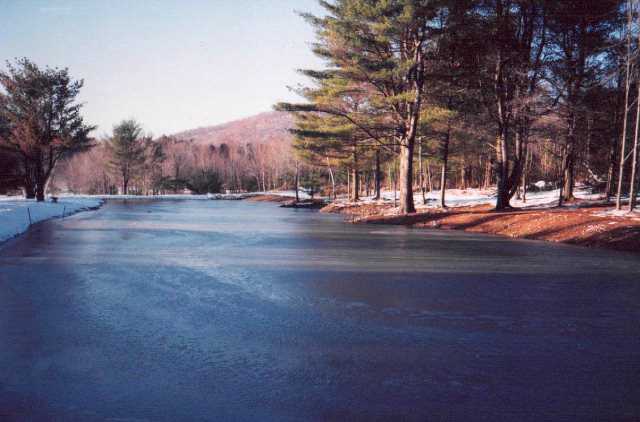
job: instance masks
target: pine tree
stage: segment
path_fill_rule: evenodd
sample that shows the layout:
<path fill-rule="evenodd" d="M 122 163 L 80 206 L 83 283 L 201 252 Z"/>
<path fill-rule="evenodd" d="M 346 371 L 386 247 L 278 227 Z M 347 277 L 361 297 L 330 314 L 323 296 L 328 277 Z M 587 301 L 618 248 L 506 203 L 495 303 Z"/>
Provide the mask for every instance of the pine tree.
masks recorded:
<path fill-rule="evenodd" d="M 497 190 L 496 209 L 501 210 L 509 207 L 511 199 L 520 185 L 523 166 L 525 161 L 530 129 L 537 115 L 535 100 L 539 97 L 541 81 L 544 75 L 545 58 L 544 53 L 547 46 L 545 18 L 547 2 L 543 0 L 497 0 L 486 2 L 475 2 L 475 15 L 478 22 L 478 32 L 474 35 L 478 39 L 485 40 L 483 49 L 479 49 L 478 77 L 476 82 L 487 108 L 486 112 L 495 128 L 495 153 L 494 168 L 497 180 Z"/>
<path fill-rule="evenodd" d="M 384 138 L 379 129 L 375 128 L 368 110 L 366 92 L 361 86 L 356 85 L 334 73 L 320 73 L 308 71 L 307 75 L 315 81 L 315 88 L 302 89 L 299 93 L 311 102 L 312 106 L 306 105 L 278 104 L 278 109 L 297 112 L 295 118 L 296 128 L 291 131 L 295 135 L 294 148 L 298 156 L 310 165 L 335 165 L 348 168 L 353 188 L 351 192 L 351 200 L 355 201 L 359 200 L 360 173 L 366 163 L 364 159 L 371 155 L 367 153 L 378 139 Z M 369 120 L 365 124 L 365 115 Z M 376 139 L 371 137 L 375 133 Z"/>
<path fill-rule="evenodd" d="M 82 104 L 75 102 L 83 85 L 83 81 L 73 81 L 67 69 L 57 69 L 47 68 L 43 70 L 27 59 L 18 59 L 15 64 L 7 63 L 7 72 L 0 72 L 0 82 L 6 93 L 1 95 L 0 108 L 4 129 L 0 135 L 0 148 L 10 151 L 18 156 L 23 165 L 24 186 L 27 197 L 36 197 L 38 201 L 43 201 L 48 183 L 56 167 L 61 160 L 93 146 L 93 141 L 88 135 L 96 128 L 85 124 L 81 112 Z"/>
<path fill-rule="evenodd" d="M 291 109 L 327 113 L 345 118 L 359 131 L 380 144 L 387 144 L 391 141 L 398 146 L 400 157 L 400 213 L 415 212 L 413 197 L 413 170 L 414 148 L 419 123 L 425 79 L 425 66 L 430 38 L 433 32 L 432 23 L 439 2 L 402 0 L 389 1 L 339 0 L 332 3 L 320 2 L 329 15 L 322 17 L 304 15 L 316 27 L 318 40 L 313 52 L 328 61 L 329 70 L 314 73 L 324 78 L 330 76 L 349 82 L 351 87 L 359 87 L 367 94 L 366 111 L 347 114 L 315 101 L 307 107 L 288 107 Z M 384 137 L 375 129 L 383 129 Z"/>
<path fill-rule="evenodd" d="M 126 195 L 128 193 L 129 183 L 132 178 L 145 162 L 145 141 L 142 135 L 142 129 L 139 123 L 134 120 L 125 120 L 114 127 L 112 137 L 108 144 L 108 147 L 111 157 L 109 164 L 114 171 L 121 179 L 122 194 Z"/>
<path fill-rule="evenodd" d="M 578 150 L 583 149 L 580 140 L 587 137 L 578 137 L 578 132 L 585 132 L 587 106 L 586 102 L 588 89 L 596 85 L 605 76 L 606 61 L 600 59 L 601 54 L 610 46 L 612 33 L 616 31 L 619 18 L 620 0 L 569 0 L 555 3 L 549 6 L 547 21 L 550 47 L 548 52 L 549 58 L 549 78 L 552 88 L 551 94 L 558 99 L 558 110 L 565 124 L 562 148 L 562 162 L 560 186 L 561 190 L 559 203 L 573 199 L 573 192 Z"/>

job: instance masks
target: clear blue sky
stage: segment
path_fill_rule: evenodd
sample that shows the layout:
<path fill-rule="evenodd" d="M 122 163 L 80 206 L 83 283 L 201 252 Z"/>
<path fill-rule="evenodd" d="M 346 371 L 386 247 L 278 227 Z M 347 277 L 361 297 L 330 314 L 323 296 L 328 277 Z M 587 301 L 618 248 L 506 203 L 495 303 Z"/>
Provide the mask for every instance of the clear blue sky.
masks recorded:
<path fill-rule="evenodd" d="M 318 67 L 320 62 L 309 51 L 309 43 L 313 41 L 313 30 L 294 11 L 320 12 L 315 0 L 64 0 L 35 1 L 27 0 L 0 0 L 0 60 L 3 69 L 5 60 L 25 56 L 43 66 L 68 67 L 74 77 L 86 80 L 81 99 L 86 104 L 84 113 L 88 122 L 99 125 L 96 135 L 109 134 L 114 124 L 123 119 L 132 117 L 140 121 L 146 130 L 156 135 L 220 123 L 270 110 L 273 103 L 280 100 L 296 100 L 296 96 L 288 91 L 287 86 L 305 81 L 295 70 L 299 68 Z"/>

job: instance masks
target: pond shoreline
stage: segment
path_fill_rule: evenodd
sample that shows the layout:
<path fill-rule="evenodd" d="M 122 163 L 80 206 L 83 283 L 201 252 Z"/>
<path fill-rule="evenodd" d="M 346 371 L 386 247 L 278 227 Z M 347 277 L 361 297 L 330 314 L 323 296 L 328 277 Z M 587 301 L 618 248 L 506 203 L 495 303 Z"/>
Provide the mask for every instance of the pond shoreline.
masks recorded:
<path fill-rule="evenodd" d="M 458 230 L 467 232 L 487 234 L 519 239 L 537 240 L 636 253 L 640 253 L 640 219 L 613 212 L 610 205 L 596 205 L 585 203 L 574 204 L 568 207 L 540 208 L 526 209 L 518 208 L 497 212 L 487 205 L 465 206 L 444 209 L 431 209 L 407 215 L 398 215 L 389 202 L 335 203 L 326 204 L 322 199 L 304 200 L 297 204 L 292 197 L 273 194 L 251 194 L 233 198 L 253 202 L 272 202 L 286 208 L 296 208 L 315 209 L 323 213 L 342 214 L 347 222 L 357 224 L 398 225 L 419 229 Z M 189 199 L 182 197 L 107 197 L 103 196 L 98 206 L 86 207 L 67 213 L 66 217 L 84 211 L 94 211 L 110 200 L 144 199 L 169 200 Z M 28 228 L 1 241 L 0 244 L 27 232 Z M 61 216 L 53 216 L 37 222 L 45 221 Z M 215 201 L 223 198 L 207 198 Z"/>
<path fill-rule="evenodd" d="M 640 218 L 613 212 L 610 205 L 596 205 L 585 203 L 576 203 L 569 207 L 538 208 L 528 209 L 514 208 L 503 211 L 496 211 L 489 205 L 459 207 L 444 209 L 430 209 L 426 211 L 405 215 L 396 215 L 391 204 L 382 203 L 340 204 L 331 204 L 323 208 L 320 212 L 341 214 L 346 216 L 346 220 L 355 224 L 368 224 L 399 225 L 422 229 L 459 230 L 468 232 L 489 234 L 507 237 L 563 243 L 581 246 L 640 253 Z"/>

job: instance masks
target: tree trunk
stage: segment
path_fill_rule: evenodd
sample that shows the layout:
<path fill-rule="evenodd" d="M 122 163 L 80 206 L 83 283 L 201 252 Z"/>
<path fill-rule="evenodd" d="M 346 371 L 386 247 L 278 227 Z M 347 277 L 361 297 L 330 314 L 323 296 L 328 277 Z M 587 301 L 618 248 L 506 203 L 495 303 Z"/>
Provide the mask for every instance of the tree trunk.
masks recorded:
<path fill-rule="evenodd" d="M 352 187 L 350 200 L 354 202 L 358 201 L 359 199 L 360 179 L 358 170 L 356 168 L 352 168 L 351 171 Z"/>
<path fill-rule="evenodd" d="M 45 199 L 45 189 L 44 184 L 42 184 L 38 183 L 36 186 L 36 200 L 39 202 L 43 202 Z"/>
<path fill-rule="evenodd" d="M 508 112 L 505 110 L 507 102 L 505 95 L 506 89 L 503 77 L 504 65 L 502 47 L 498 45 L 495 71 L 494 76 L 494 88 L 496 99 L 498 122 L 498 133 L 496 137 L 496 145 L 495 149 L 496 157 L 495 163 L 497 192 L 496 205 L 496 210 L 502 210 L 509 207 L 509 188 L 508 184 L 509 170 L 508 150 L 507 146 L 508 128 Z M 504 6 L 501 0 L 496 3 L 496 15 L 499 19 L 498 32 L 499 36 L 505 35 L 506 29 L 505 21 L 503 17 L 504 13 Z"/>
<path fill-rule="evenodd" d="M 558 207 L 562 207 L 564 200 L 564 190 L 566 174 L 567 174 L 566 169 L 568 166 L 568 154 L 566 150 L 567 146 L 565 145 L 562 152 L 562 162 L 560 172 L 560 180 L 558 184 L 560 191 L 558 199 Z"/>
<path fill-rule="evenodd" d="M 24 195 L 26 199 L 31 199 L 35 198 L 35 175 L 33 171 L 33 167 L 27 157 L 22 157 L 23 171 L 23 183 Z"/>
<path fill-rule="evenodd" d="M 295 164 L 295 201 L 296 203 L 300 202 L 299 197 L 299 164 L 297 161 Z"/>
<path fill-rule="evenodd" d="M 419 177 L 419 184 L 422 197 L 423 204 L 426 204 L 425 181 L 423 165 L 423 139 L 419 137 L 419 150 L 418 155 L 419 159 L 418 164 L 419 162 L 419 167 L 418 171 Z"/>
<path fill-rule="evenodd" d="M 45 198 L 45 183 L 41 174 L 38 174 L 38 176 L 36 182 L 36 201 L 39 202 L 44 202 Z"/>
<path fill-rule="evenodd" d="M 351 198 L 351 175 L 349 169 L 346 170 L 347 182 L 347 198 Z"/>
<path fill-rule="evenodd" d="M 575 175 L 575 159 L 573 149 L 568 153 L 567 162 L 567 166 L 565 170 L 563 191 L 563 197 L 564 201 L 572 201 L 574 198 L 573 191 L 575 183 L 574 181 Z"/>
<path fill-rule="evenodd" d="M 396 161 L 394 158 L 393 169 L 393 188 L 394 204 L 394 208 L 397 207 L 397 184 L 398 186 L 397 180 Z"/>
<path fill-rule="evenodd" d="M 440 207 L 442 208 L 446 208 L 445 196 L 446 192 L 447 172 L 447 162 L 443 161 L 441 169 L 441 173 L 440 188 L 441 186 L 440 195 Z"/>
<path fill-rule="evenodd" d="M 607 181 L 605 189 L 605 194 L 607 202 L 609 202 L 611 198 L 613 190 L 614 176 L 615 169 L 616 153 L 618 146 L 617 138 L 615 136 L 611 141 L 609 151 L 609 164 L 607 174 Z"/>
<path fill-rule="evenodd" d="M 330 164 L 329 157 L 327 157 L 327 166 L 330 178 L 332 190 L 332 200 L 336 200 L 337 197 L 336 192 L 335 180 L 333 172 Z"/>
<path fill-rule="evenodd" d="M 630 0 L 627 16 L 627 38 L 626 61 L 625 95 L 625 99 L 623 121 L 623 126 L 621 142 L 621 149 L 619 157 L 619 166 L 618 181 L 616 203 L 616 209 L 621 210 L 621 200 L 623 185 L 626 148 L 627 125 L 629 106 L 630 75 L 631 57 L 631 33 L 632 17 L 633 13 L 631 9 L 632 4 Z"/>
<path fill-rule="evenodd" d="M 532 157 L 532 151 L 528 148 L 525 154 L 525 161 L 523 166 L 522 177 L 522 199 L 523 203 L 526 203 L 527 188 L 528 182 L 528 172 Z"/>
<path fill-rule="evenodd" d="M 509 167 L 507 152 L 507 148 L 506 129 L 500 129 L 500 133 L 496 140 L 496 167 L 497 189 L 496 210 L 503 210 L 510 207 L 509 200 L 510 200 L 508 183 Z"/>
<path fill-rule="evenodd" d="M 440 204 L 441 208 L 446 208 L 446 204 L 445 199 L 447 182 L 448 160 L 449 152 L 450 132 L 450 128 L 448 128 L 447 131 L 443 137 L 441 145 L 441 152 L 442 166 L 441 170 L 440 191 Z"/>
<path fill-rule="evenodd" d="M 401 214 L 415 213 L 415 209 L 413 197 L 413 166 L 414 140 L 410 138 L 405 140 L 404 144 L 401 146 L 400 157 L 400 208 L 399 210 Z"/>
<path fill-rule="evenodd" d="M 370 195 L 370 183 L 371 175 L 370 171 L 366 171 L 365 173 L 364 171 L 364 185 L 365 197 L 369 197 Z"/>
<path fill-rule="evenodd" d="M 352 184 L 352 188 L 350 200 L 354 202 L 359 200 L 360 184 L 360 180 L 358 168 L 358 156 L 356 147 L 354 145 L 352 153 L 352 159 L 353 161 L 351 171 Z"/>
<path fill-rule="evenodd" d="M 638 151 L 638 142 L 640 123 L 640 84 L 638 84 L 638 95 L 636 98 L 636 121 L 635 126 L 633 151 L 629 193 L 629 210 L 630 212 L 634 210 L 636 203 L 637 192 L 636 187 L 636 177 L 637 167 L 638 157 L 637 159 Z M 638 36 L 640 38 L 640 32 Z"/>
<path fill-rule="evenodd" d="M 24 197 L 27 199 L 34 199 L 36 195 L 35 190 L 35 188 L 32 183 L 25 183 L 23 190 L 24 190 Z"/>
<path fill-rule="evenodd" d="M 374 199 L 378 201 L 381 197 L 381 178 L 380 157 L 380 153 L 379 149 L 377 149 L 375 155 L 375 195 Z"/>
<path fill-rule="evenodd" d="M 25 159 L 24 180 L 23 185 L 24 183 L 24 195 L 26 199 L 34 199 L 36 195 L 35 180 L 33 172 L 31 168 L 28 164 Z"/>
<path fill-rule="evenodd" d="M 463 157 L 461 164 L 460 172 L 461 182 L 461 189 L 466 191 L 467 187 L 467 171 L 466 164 Z"/>
<path fill-rule="evenodd" d="M 491 184 L 492 178 L 492 164 L 490 159 L 487 159 L 486 162 L 484 175 L 483 182 L 483 189 L 488 189 Z"/>
<path fill-rule="evenodd" d="M 34 165 L 35 184 L 36 194 L 36 200 L 39 202 L 43 202 L 45 198 L 45 192 L 46 178 L 44 173 L 43 166 L 42 157 L 40 156 L 36 161 Z"/>
<path fill-rule="evenodd" d="M 562 178 L 562 182 L 560 185 L 562 199 L 561 199 L 558 206 L 562 206 L 562 202 L 574 200 L 573 192 L 575 169 L 575 115 L 572 114 L 569 118 L 568 125 L 565 148 L 565 152 L 563 160 L 562 171 L 563 173 Z"/>

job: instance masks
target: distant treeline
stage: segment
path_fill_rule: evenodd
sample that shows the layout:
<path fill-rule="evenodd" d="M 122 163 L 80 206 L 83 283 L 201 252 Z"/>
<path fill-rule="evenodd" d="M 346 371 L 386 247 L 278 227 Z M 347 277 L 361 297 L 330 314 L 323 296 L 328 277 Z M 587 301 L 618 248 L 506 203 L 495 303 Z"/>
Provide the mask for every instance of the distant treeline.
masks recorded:
<path fill-rule="evenodd" d="M 155 140 L 141 135 L 140 127 L 135 121 L 125 121 L 115 128 L 113 137 L 99 142 L 90 151 L 74 156 L 64 164 L 54 181 L 58 189 L 65 189 L 72 192 L 95 194 L 109 194 L 122 193 L 146 195 L 189 192 L 197 194 L 216 193 L 227 191 L 264 191 L 290 188 L 294 182 L 294 167 L 289 143 L 252 144 L 222 143 L 218 145 L 203 145 L 169 136 L 162 136 Z M 136 136 L 129 136 L 132 132 L 128 127 L 138 128 Z"/>

